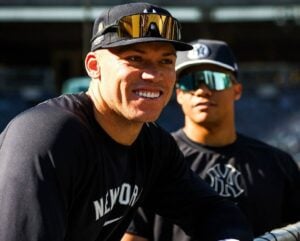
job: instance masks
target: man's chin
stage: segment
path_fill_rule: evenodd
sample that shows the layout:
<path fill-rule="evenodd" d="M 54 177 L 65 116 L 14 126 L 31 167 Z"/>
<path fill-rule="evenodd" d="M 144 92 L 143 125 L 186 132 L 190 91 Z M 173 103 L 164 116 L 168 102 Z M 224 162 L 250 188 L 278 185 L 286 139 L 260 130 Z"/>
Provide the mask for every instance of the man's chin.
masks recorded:
<path fill-rule="evenodd" d="M 158 119 L 160 114 L 152 114 L 146 113 L 148 114 L 143 114 L 135 117 L 133 120 L 134 121 L 144 123 L 150 122 L 154 122 Z"/>

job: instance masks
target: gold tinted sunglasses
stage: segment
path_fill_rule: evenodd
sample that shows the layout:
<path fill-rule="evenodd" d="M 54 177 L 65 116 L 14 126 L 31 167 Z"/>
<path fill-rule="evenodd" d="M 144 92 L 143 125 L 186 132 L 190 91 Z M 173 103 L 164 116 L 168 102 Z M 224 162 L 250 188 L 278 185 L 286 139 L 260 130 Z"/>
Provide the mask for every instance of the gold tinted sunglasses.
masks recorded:
<path fill-rule="evenodd" d="M 125 16 L 118 20 L 113 24 L 107 26 L 103 29 L 98 32 L 94 38 L 95 38 L 104 34 L 112 31 L 116 32 L 120 38 L 130 38 L 153 37 L 160 37 L 165 38 L 171 40 L 180 40 L 181 38 L 180 24 L 176 19 L 170 16 L 153 13 L 147 13 L 143 14 L 137 14 L 133 15 Z"/>

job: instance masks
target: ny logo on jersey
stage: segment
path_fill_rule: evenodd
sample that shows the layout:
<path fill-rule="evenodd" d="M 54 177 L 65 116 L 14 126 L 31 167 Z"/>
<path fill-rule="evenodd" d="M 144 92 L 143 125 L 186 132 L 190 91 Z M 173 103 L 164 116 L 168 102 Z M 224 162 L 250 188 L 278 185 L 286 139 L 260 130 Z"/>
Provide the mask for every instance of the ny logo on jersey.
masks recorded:
<path fill-rule="evenodd" d="M 220 164 L 216 164 L 207 171 L 208 176 L 210 179 L 210 184 L 214 189 L 216 191 L 222 196 L 225 197 L 233 197 L 235 198 L 241 195 L 244 191 L 245 190 L 241 188 L 241 181 L 239 178 L 242 174 L 232 166 L 233 165 L 227 164 L 221 167 Z"/>

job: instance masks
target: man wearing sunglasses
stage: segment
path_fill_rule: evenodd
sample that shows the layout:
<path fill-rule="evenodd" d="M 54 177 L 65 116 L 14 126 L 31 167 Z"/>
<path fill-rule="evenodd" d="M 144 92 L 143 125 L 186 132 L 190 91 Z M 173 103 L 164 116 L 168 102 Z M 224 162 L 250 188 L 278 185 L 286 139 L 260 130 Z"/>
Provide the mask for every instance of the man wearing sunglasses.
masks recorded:
<path fill-rule="evenodd" d="M 259 236 L 273 229 L 296 223 L 300 217 L 300 175 L 298 167 L 290 155 L 278 149 L 236 132 L 234 117 L 234 104 L 242 95 L 242 86 L 238 79 L 238 69 L 236 61 L 231 49 L 224 41 L 199 39 L 191 43 L 193 47 L 192 51 L 178 53 L 176 68 L 177 74 L 176 90 L 177 100 L 181 107 L 184 114 L 184 126 L 173 134 L 188 163 L 193 171 L 210 184 L 220 195 L 233 201 L 240 207 L 250 222 L 255 236 Z M 180 228 L 150 210 L 140 208 L 122 241 L 171 241 L 204 240 L 200 238 L 187 236 Z"/>
<path fill-rule="evenodd" d="M 175 64 L 177 51 L 193 49 L 190 45 L 180 41 L 180 24 L 167 10 L 151 4 L 137 2 L 113 7 L 105 11 L 95 20 L 91 49 L 85 60 L 85 67 L 91 79 L 88 91 L 77 94 L 67 94 L 48 100 L 22 113 L 11 121 L 0 136 L 0 241 L 119 241 L 138 206 L 148 207 L 160 214 L 178 221 L 187 232 L 207 241 L 226 240 L 252 241 L 252 234 L 240 210 L 232 203 L 221 197 L 201 179 L 192 173 L 184 161 L 183 156 L 171 135 L 154 123 L 171 96 L 176 79 Z"/>

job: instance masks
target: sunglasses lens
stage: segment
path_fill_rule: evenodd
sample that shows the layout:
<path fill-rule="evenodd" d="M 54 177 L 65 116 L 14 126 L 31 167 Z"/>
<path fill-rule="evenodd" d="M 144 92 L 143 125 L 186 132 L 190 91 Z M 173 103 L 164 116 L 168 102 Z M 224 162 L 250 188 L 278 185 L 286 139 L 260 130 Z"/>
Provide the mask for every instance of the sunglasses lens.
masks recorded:
<path fill-rule="evenodd" d="M 133 38 L 146 37 L 157 37 L 158 33 L 160 37 L 172 40 L 180 40 L 180 31 L 179 24 L 176 19 L 169 16 L 154 14 L 139 14 L 133 15 L 123 17 L 118 23 L 118 33 L 119 37 Z"/>
<path fill-rule="evenodd" d="M 197 90 L 200 86 L 201 84 L 205 84 L 210 90 L 214 90 L 219 91 L 224 90 L 231 87 L 232 83 L 230 75 L 225 73 L 212 71 L 204 70 L 206 71 L 197 71 L 193 72 L 180 76 L 180 77 L 177 83 L 177 88 L 179 88 L 186 91 L 192 91 Z"/>

